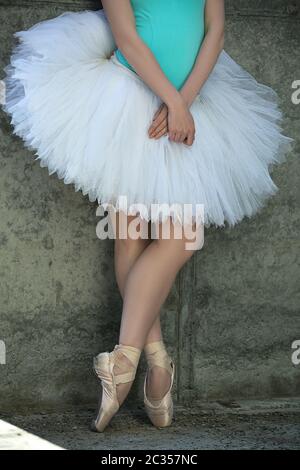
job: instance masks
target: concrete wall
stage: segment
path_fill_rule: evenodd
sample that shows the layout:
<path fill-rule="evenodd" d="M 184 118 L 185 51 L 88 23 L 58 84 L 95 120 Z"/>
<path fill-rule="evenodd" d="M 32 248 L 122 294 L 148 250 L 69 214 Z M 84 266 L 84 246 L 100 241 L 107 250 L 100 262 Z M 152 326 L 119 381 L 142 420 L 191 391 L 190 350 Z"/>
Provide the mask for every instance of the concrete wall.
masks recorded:
<path fill-rule="evenodd" d="M 0 410 L 30 407 L 41 408 L 94 403 L 97 390 L 91 367 L 92 356 L 99 351 L 112 348 L 116 342 L 122 305 L 113 274 L 113 241 L 98 241 L 95 231 L 97 220 L 95 206 L 70 186 L 66 186 L 54 176 L 49 177 L 47 169 L 41 169 L 19 139 L 12 137 L 7 117 L 1 112 L 0 145 L 0 186 L 1 196 L 0 229 L 0 339 L 5 341 L 7 349 L 7 365 L 0 365 Z M 193 399 L 223 399 L 245 397 L 295 396 L 300 394 L 300 369 L 291 364 L 291 342 L 300 338 L 300 266 L 299 141 L 297 147 L 287 162 L 274 170 L 272 177 L 281 190 L 254 219 L 244 221 L 233 230 L 207 229 L 204 249 L 195 255 L 181 273 L 163 309 L 163 326 L 168 347 L 177 364 L 176 392 L 179 403 L 189 402 Z M 260 80 L 278 90 L 285 117 L 285 131 L 299 140 L 300 107 L 291 103 L 291 83 L 300 77 L 300 2 L 279 0 L 228 0 L 226 50 Z M 12 34 L 43 19 L 55 16 L 67 9 L 97 8 L 98 2 L 60 0 L 0 1 L 1 32 L 0 69 L 7 64 L 13 43 Z M 130 398 L 140 397 L 143 375 L 139 374 Z M 140 371 L 146 366 L 142 360 Z"/>

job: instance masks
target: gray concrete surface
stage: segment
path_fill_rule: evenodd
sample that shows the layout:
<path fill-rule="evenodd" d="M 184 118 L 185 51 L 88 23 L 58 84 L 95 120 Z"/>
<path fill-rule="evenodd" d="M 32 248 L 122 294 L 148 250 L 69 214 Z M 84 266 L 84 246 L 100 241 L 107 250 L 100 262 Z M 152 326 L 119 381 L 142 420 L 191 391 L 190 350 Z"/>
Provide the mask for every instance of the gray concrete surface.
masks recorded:
<path fill-rule="evenodd" d="M 17 415 L 10 419 L 15 424 L 61 447 L 71 450 L 158 450 L 226 450 L 230 449 L 247 450 L 274 450 L 289 449 L 300 450 L 300 435 L 299 431 L 300 415 L 300 400 L 289 399 L 269 402 L 258 402 L 248 401 L 215 403 L 195 403 L 192 408 L 176 407 L 174 421 L 171 427 L 160 430 L 154 428 L 147 418 L 141 406 L 131 409 L 121 409 L 102 434 L 94 433 L 89 430 L 89 425 L 94 413 L 94 409 L 80 409 L 59 413 L 48 413 L 28 415 Z"/>
<path fill-rule="evenodd" d="M 163 327 L 167 345 L 177 364 L 175 396 L 179 404 L 190 403 L 197 399 L 214 399 L 286 396 L 300 396 L 300 367 L 293 366 L 291 360 L 291 342 L 300 338 L 299 285 L 300 274 L 299 251 L 300 246 L 299 149 L 300 107 L 291 103 L 291 83 L 300 77 L 300 1 L 272 0 L 227 0 L 226 50 L 259 80 L 277 89 L 285 116 L 284 127 L 287 134 L 297 139 L 297 147 L 286 163 L 275 169 L 272 177 L 281 190 L 254 219 L 244 221 L 233 230 L 208 229 L 203 250 L 195 256 L 181 273 L 163 309 Z M 7 117 L 0 113 L 0 339 L 6 342 L 7 365 L 0 365 L 0 405 L 2 411 L 21 409 L 42 409 L 93 403 L 97 393 L 91 369 L 92 356 L 98 352 L 112 347 L 116 342 L 122 304 L 113 275 L 113 242 L 97 240 L 95 229 L 97 221 L 94 205 L 70 186 L 66 186 L 53 175 L 49 178 L 47 169 L 41 169 L 19 139 L 12 137 Z M 66 10 L 98 7 L 98 2 L 66 0 L 0 1 L 1 30 L 0 71 L 7 64 L 13 43 L 12 34 L 41 20 L 52 17 Z M 133 390 L 132 400 L 140 397 L 143 374 L 139 374 Z"/>

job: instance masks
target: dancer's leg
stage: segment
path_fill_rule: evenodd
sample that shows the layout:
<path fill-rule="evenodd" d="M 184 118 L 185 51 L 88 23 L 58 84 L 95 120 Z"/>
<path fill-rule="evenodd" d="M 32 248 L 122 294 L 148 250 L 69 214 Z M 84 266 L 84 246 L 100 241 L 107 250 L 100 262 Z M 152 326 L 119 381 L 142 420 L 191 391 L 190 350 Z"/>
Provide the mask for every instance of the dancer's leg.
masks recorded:
<path fill-rule="evenodd" d="M 116 280 L 118 285 L 121 296 L 124 298 L 124 294 L 127 277 L 133 265 L 141 254 L 152 241 L 150 237 L 151 235 L 149 226 L 148 239 L 144 239 L 140 238 L 135 240 L 128 238 L 123 240 L 118 237 L 120 223 L 126 223 L 128 225 L 136 216 L 128 216 L 126 221 L 124 213 L 116 213 L 116 221 L 114 255 L 114 260 Z M 170 385 L 170 375 L 167 370 L 159 367 L 153 367 L 148 375 L 147 386 L 147 397 L 155 399 L 159 399 L 164 396 Z M 145 344 L 157 341 L 163 340 L 161 326 L 160 315 L 158 315 L 153 324 L 147 336 Z M 122 372 L 116 366 L 115 371 Z M 125 362 L 125 366 L 127 366 L 127 362 Z"/>
<path fill-rule="evenodd" d="M 175 234 L 175 227 L 171 223 L 171 231 L 169 240 L 161 237 L 162 230 L 160 230 L 160 237 L 152 241 L 146 249 L 140 255 L 132 267 L 127 277 L 124 294 L 124 300 L 120 333 L 119 342 L 126 345 L 130 345 L 141 349 L 144 347 L 149 331 L 157 318 L 161 307 L 165 300 L 180 269 L 188 260 L 194 252 L 194 250 L 186 250 L 186 243 L 191 241 L 186 239 L 183 232 L 181 239 L 176 239 Z M 126 384 L 128 389 L 127 392 L 122 386 L 125 396 L 131 386 Z"/>
<path fill-rule="evenodd" d="M 122 299 L 124 297 L 125 285 L 128 274 L 135 262 L 141 254 L 152 241 L 151 238 L 151 227 L 149 222 L 148 224 L 148 238 L 146 239 L 139 238 L 134 240 L 130 238 L 122 239 L 118 236 L 121 222 L 127 226 L 134 220 L 136 216 L 127 216 L 121 212 L 116 213 L 116 223 L 114 228 L 115 232 L 114 259 L 114 263 L 116 279 Z M 160 315 L 155 320 L 150 330 L 146 340 L 146 344 L 150 342 L 162 340 L 162 332 L 161 330 Z"/>
<path fill-rule="evenodd" d="M 122 212 L 117 212 L 116 214 L 112 213 L 115 218 L 111 218 L 111 221 L 115 236 L 114 255 L 114 263 L 116 279 L 120 293 L 123 299 L 127 276 L 135 262 L 141 254 L 151 242 L 151 227 L 148 223 L 148 238 L 144 239 L 142 238 L 132 239 L 128 237 L 124 239 L 120 238 L 120 233 L 124 233 L 124 226 L 127 234 L 129 224 L 135 220 L 137 216 L 128 216 Z M 154 388 L 155 392 L 162 393 L 169 385 L 169 374 L 160 368 L 156 368 L 152 369 L 151 379 L 148 386 Z M 148 334 L 147 342 L 162 340 L 162 336 L 160 320 L 159 314 Z M 125 357 L 121 357 L 119 362 L 113 369 L 116 374 L 126 372 L 130 366 L 128 361 Z M 121 404 L 127 394 L 126 392 L 131 386 L 120 384 L 118 387 L 118 398 Z M 151 398 L 151 388 L 149 390 Z M 120 231 L 120 224 L 122 227 Z"/>
<path fill-rule="evenodd" d="M 136 261 L 129 273 L 127 278 L 124 295 L 124 302 L 120 333 L 120 342 L 142 348 L 152 325 L 156 318 L 170 290 L 179 270 L 190 258 L 194 252 L 194 249 L 186 250 L 186 244 L 190 242 L 183 232 L 180 239 L 176 239 L 175 228 L 171 223 L 170 230 L 170 239 L 163 239 L 161 227 L 159 238 L 153 240 L 151 244 L 146 248 Z"/>

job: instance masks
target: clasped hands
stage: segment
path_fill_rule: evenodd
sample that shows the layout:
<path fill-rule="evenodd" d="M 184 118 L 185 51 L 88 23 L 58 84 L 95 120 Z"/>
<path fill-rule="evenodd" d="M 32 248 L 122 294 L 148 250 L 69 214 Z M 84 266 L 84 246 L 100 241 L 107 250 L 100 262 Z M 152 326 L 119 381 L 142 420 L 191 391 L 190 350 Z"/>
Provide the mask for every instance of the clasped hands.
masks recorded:
<path fill-rule="evenodd" d="M 182 98 L 179 101 L 168 106 L 163 103 L 155 114 L 151 125 L 148 131 L 149 138 L 158 139 L 163 136 L 168 135 L 170 140 L 179 143 L 183 143 L 189 146 L 193 144 L 195 137 L 195 126 L 193 117 L 188 107 Z"/>

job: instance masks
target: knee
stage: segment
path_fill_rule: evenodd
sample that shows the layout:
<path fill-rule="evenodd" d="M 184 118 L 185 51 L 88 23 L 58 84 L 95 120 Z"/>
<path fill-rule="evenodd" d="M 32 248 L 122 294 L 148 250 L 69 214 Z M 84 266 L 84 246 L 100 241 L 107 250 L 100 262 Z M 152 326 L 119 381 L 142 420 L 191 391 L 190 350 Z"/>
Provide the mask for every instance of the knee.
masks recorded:
<path fill-rule="evenodd" d="M 140 239 L 142 238 L 136 239 L 127 238 L 121 239 L 123 238 L 117 238 L 115 241 L 117 250 L 120 252 L 125 253 L 128 255 L 133 254 L 137 251 L 139 251 L 143 248 L 144 248 L 148 245 L 150 241 L 146 239 Z"/>
<path fill-rule="evenodd" d="M 164 246 L 166 250 L 168 249 L 172 250 L 184 259 L 190 259 L 194 253 L 202 249 L 204 242 L 204 230 L 200 228 L 201 229 L 195 230 L 181 230 L 177 232 L 173 231 L 169 232 L 167 237 L 160 236 L 156 238 L 156 242 L 158 246 Z"/>
<path fill-rule="evenodd" d="M 159 225 L 158 230 L 155 231 L 157 243 L 159 245 L 168 245 L 170 249 L 176 250 L 182 257 L 187 259 L 191 258 L 194 253 L 202 249 L 204 242 L 204 225 L 183 225 L 176 223 L 172 223 L 169 220 L 167 223 Z"/>
<path fill-rule="evenodd" d="M 152 243 L 155 243 L 158 249 L 161 250 L 161 253 L 169 253 L 169 257 L 176 261 L 179 267 L 186 263 L 193 255 L 197 250 L 193 243 L 189 240 L 183 239 L 177 240 L 179 239 L 171 239 L 167 240 L 163 239 L 157 239 Z"/>
<path fill-rule="evenodd" d="M 183 264 L 187 262 L 190 258 L 192 258 L 195 253 L 198 250 L 190 243 L 192 242 L 188 240 L 184 240 L 182 243 L 181 250 L 180 250 L 182 262 Z"/>

